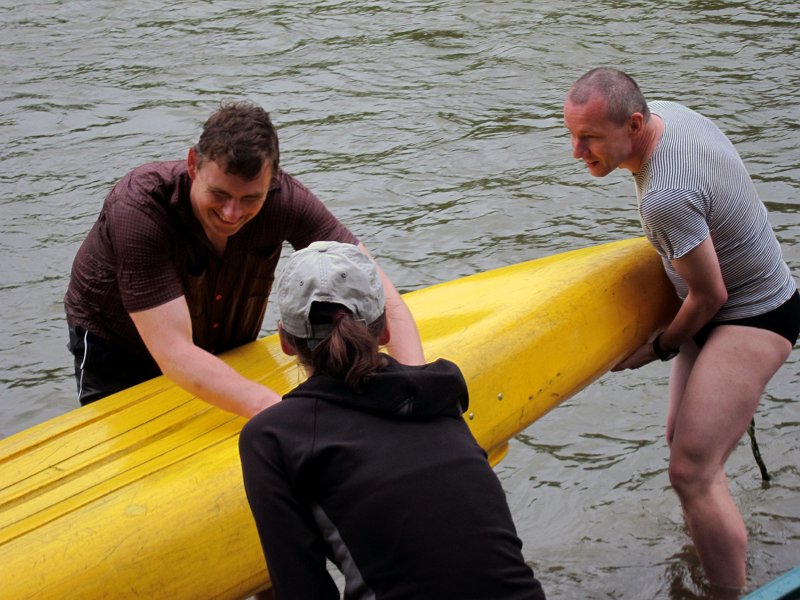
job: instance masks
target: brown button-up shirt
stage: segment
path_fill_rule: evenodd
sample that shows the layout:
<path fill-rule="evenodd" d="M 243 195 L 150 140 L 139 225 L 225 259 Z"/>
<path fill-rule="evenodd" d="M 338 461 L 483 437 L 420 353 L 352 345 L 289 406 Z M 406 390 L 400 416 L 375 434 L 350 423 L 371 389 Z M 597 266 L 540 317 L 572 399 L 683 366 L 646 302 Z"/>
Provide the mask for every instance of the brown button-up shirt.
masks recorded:
<path fill-rule="evenodd" d="M 283 242 L 287 241 L 297 250 L 317 240 L 332 240 L 357 244 L 357 238 L 299 181 L 279 169 L 260 213 L 229 239 L 224 255 L 217 255 L 192 211 L 189 195 L 191 182 L 184 161 L 145 164 L 131 172 L 114 187 L 106 199 L 98 219 L 77 253 L 64 303 L 69 324 L 82 327 L 134 354 L 146 356 L 148 352 L 128 314 L 158 306 L 184 295 L 191 314 L 194 344 L 211 352 L 218 353 L 256 339 L 261 327 Z"/>

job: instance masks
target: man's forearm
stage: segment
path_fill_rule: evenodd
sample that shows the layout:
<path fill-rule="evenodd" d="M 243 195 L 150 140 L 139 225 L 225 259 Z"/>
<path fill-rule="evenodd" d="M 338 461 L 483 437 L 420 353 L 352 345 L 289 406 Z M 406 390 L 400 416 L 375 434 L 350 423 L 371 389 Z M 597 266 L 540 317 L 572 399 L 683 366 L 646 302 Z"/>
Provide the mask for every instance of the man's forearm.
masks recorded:
<path fill-rule="evenodd" d="M 165 364 L 159 365 L 166 376 L 178 385 L 201 399 L 222 409 L 248 418 L 281 400 L 281 396 L 273 390 L 244 377 L 217 357 L 194 346 L 182 353 L 162 360 Z"/>
<path fill-rule="evenodd" d="M 391 335 L 387 348 L 390 354 L 401 363 L 409 365 L 420 365 L 425 363 L 425 358 L 421 343 L 421 339 L 415 322 L 406 304 L 398 297 L 392 301 L 387 298 L 387 307 L 386 312 L 389 330 Z"/>

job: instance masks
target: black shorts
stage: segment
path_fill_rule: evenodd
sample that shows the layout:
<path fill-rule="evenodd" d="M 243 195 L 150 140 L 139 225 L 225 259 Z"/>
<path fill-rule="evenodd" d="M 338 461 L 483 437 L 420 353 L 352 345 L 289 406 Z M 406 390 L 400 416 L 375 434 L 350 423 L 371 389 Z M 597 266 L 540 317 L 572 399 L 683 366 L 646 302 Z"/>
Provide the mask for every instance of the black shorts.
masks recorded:
<path fill-rule="evenodd" d="M 74 364 L 79 402 L 84 405 L 162 374 L 152 357 L 137 356 L 118 347 L 111 342 L 78 326 L 69 326 L 69 338 L 68 349 L 74 354 Z"/>
<path fill-rule="evenodd" d="M 783 336 L 794 346 L 800 334 L 800 293 L 796 289 L 794 294 L 783 304 L 777 308 L 761 315 L 726 321 L 709 322 L 692 337 L 698 347 L 702 347 L 715 327 L 722 325 L 736 325 L 754 327 L 771 331 Z"/>

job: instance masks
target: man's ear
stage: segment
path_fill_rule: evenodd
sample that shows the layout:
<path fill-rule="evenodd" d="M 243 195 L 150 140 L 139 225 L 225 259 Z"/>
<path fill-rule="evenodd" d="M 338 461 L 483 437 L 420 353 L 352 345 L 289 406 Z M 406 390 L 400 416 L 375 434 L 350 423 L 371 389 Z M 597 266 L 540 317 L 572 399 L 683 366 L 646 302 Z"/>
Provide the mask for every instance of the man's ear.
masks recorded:
<path fill-rule="evenodd" d="M 197 156 L 196 151 L 194 147 L 190 147 L 188 151 L 187 160 L 187 169 L 190 179 L 194 180 L 196 176 L 197 170 Z"/>
<path fill-rule="evenodd" d="M 387 322 L 385 327 L 378 339 L 379 345 L 384 346 L 390 342 L 391 336 L 388 324 Z"/>
<path fill-rule="evenodd" d="M 279 320 L 278 325 L 278 333 L 282 351 L 288 356 L 296 356 L 297 352 L 295 348 L 290 344 L 282 327 L 282 324 Z"/>
<path fill-rule="evenodd" d="M 642 132 L 645 123 L 643 114 L 635 111 L 631 116 L 628 125 L 630 134 L 635 135 Z"/>

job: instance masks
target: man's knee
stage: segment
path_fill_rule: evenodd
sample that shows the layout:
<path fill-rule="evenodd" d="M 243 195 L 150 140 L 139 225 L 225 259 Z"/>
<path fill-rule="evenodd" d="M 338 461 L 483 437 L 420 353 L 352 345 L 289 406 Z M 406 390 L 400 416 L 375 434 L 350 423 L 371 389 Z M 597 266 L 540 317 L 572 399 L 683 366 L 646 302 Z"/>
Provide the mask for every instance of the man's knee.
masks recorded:
<path fill-rule="evenodd" d="M 668 473 L 671 485 L 682 499 L 691 497 L 696 494 L 701 494 L 710 487 L 714 479 L 708 467 L 698 457 L 693 457 L 679 449 L 673 448 L 670 457 Z"/>

